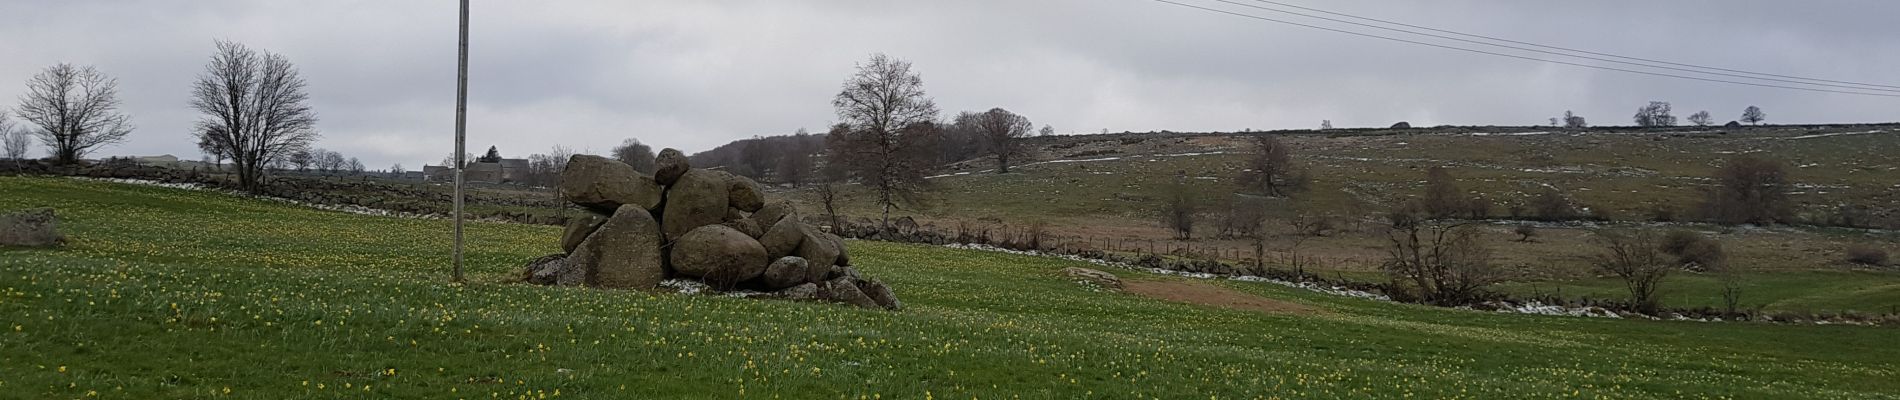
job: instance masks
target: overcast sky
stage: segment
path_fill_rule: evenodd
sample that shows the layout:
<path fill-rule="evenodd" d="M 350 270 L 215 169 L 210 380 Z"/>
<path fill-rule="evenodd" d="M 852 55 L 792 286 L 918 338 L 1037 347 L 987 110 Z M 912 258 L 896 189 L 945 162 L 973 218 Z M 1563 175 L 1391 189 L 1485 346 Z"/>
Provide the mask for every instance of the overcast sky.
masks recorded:
<path fill-rule="evenodd" d="M 497 144 L 509 158 L 543 151 L 556 144 L 602 153 L 625 138 L 695 152 L 744 137 L 821 130 L 837 118 L 829 102 L 856 63 L 879 51 L 911 61 L 945 113 L 1003 107 L 1064 132 L 1313 128 L 1328 118 L 1338 127 L 1384 126 L 1403 119 L 1415 125 L 1528 125 L 1573 109 L 1596 124 L 1626 124 L 1635 108 L 1650 100 L 1671 100 L 1678 116 L 1705 109 L 1725 123 L 1751 103 L 1766 109 L 1771 123 L 1900 121 L 1900 99 L 1800 92 L 1651 77 L 1471 54 L 1268 23 L 1144 0 L 780 1 L 475 1 L 473 18 L 469 146 L 472 153 Z M 0 107 L 13 108 L 29 76 L 54 63 L 90 64 L 119 79 L 124 108 L 138 128 L 128 141 L 94 155 L 199 155 L 187 130 L 197 115 L 186 105 L 189 86 L 209 57 L 216 39 L 228 39 L 285 55 L 300 67 L 320 116 L 321 146 L 360 158 L 373 169 L 436 163 L 452 149 L 456 2 L 447 0 L 191 1 L 0 0 Z M 1420 25 L 1638 57 L 1837 80 L 1900 85 L 1900 3 L 1888 1 L 1350 1 L 1280 0 L 1289 3 Z M 1175 0 L 1268 16 L 1272 13 L 1203 0 Z"/>

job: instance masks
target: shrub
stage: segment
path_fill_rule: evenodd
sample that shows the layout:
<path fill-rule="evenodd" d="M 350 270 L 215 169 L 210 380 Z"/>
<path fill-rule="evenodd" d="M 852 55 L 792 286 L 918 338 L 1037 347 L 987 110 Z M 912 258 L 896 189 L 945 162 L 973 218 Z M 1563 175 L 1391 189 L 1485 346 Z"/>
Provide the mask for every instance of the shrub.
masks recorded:
<path fill-rule="evenodd" d="M 1703 213 L 1712 220 L 1725 224 L 1767 224 L 1790 221 L 1792 217 L 1792 202 L 1787 194 L 1793 184 L 1788 175 L 1786 166 L 1778 161 L 1745 154 L 1729 160 L 1713 176 L 1719 185 L 1708 192 L 1703 207 Z"/>
<path fill-rule="evenodd" d="M 1667 205 L 1656 205 L 1651 210 L 1651 220 L 1655 222 L 1674 222 L 1677 220 L 1675 207 Z"/>
<path fill-rule="evenodd" d="M 1719 241 L 1691 231 L 1683 230 L 1674 230 L 1665 235 L 1660 246 L 1665 253 L 1675 256 L 1678 265 L 1694 269 L 1718 269 L 1724 266 L 1726 259 L 1725 252 Z"/>
<path fill-rule="evenodd" d="M 1538 218 L 1548 221 L 1558 221 L 1574 219 L 1578 213 L 1577 207 L 1560 191 L 1554 188 L 1547 188 L 1530 200 L 1530 207 L 1535 213 Z"/>
<path fill-rule="evenodd" d="M 1888 254 L 1885 250 L 1869 245 L 1862 244 L 1853 246 L 1847 249 L 1847 259 L 1851 262 L 1859 264 L 1876 266 L 1885 265 L 1888 261 Z"/>

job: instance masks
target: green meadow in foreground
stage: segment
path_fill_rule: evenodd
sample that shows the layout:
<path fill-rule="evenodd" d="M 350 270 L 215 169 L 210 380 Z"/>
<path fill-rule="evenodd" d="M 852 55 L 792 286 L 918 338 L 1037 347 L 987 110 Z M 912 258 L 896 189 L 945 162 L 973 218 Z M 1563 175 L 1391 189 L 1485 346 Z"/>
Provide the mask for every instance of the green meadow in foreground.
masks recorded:
<path fill-rule="evenodd" d="M 57 206 L 72 244 L 61 250 L 0 249 L 0 398 L 166 398 L 228 396 L 243 398 L 1395 398 L 1900 398 L 1900 332 L 1891 328 L 1613 320 L 1500 314 L 1354 300 L 1259 283 L 1200 281 L 1278 305 L 1279 313 L 1170 302 L 1080 285 L 1053 272 L 1082 262 L 925 246 L 852 241 L 853 258 L 863 272 L 889 282 L 909 307 L 897 312 L 754 299 L 539 287 L 508 283 L 517 266 L 533 257 L 557 251 L 558 227 L 481 223 L 470 225 L 472 284 L 447 284 L 448 222 L 342 214 L 214 193 L 53 178 L 0 178 L 0 211 Z M 1109 269 L 1127 280 L 1156 282 L 1182 279 Z"/>

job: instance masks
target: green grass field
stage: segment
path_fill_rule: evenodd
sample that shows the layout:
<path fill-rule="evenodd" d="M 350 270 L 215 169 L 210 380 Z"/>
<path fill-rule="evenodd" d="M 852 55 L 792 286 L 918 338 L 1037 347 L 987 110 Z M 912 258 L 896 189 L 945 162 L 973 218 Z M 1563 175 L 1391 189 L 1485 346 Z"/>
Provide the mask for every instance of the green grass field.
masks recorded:
<path fill-rule="evenodd" d="M 0 398 L 167 398 L 227 396 L 243 398 L 1399 398 L 1900 398 L 1900 335 L 1892 328 L 1612 320 L 1496 314 L 1354 300 L 1264 284 L 1223 281 L 1216 286 L 1320 310 L 1312 313 L 1265 313 L 1168 302 L 1117 292 L 1095 291 L 1051 273 L 1077 262 L 924 246 L 851 241 L 858 268 L 891 284 L 909 307 L 897 312 L 753 299 L 538 287 L 506 283 L 521 262 L 557 250 L 557 227 L 480 223 L 470 225 L 472 284 L 448 285 L 447 222 L 350 215 L 202 192 L 61 179 L 0 177 L 0 211 L 57 206 L 73 244 L 61 250 L 0 249 Z M 1111 269 L 1131 281 L 1181 279 Z"/>

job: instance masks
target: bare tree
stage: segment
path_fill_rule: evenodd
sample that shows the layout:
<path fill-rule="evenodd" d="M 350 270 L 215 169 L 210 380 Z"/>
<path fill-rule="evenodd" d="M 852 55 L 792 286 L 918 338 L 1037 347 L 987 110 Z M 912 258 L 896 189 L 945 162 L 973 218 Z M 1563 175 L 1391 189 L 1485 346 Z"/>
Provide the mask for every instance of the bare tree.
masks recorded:
<path fill-rule="evenodd" d="M 396 163 L 389 168 L 389 173 L 398 177 L 399 177 L 407 172 L 403 165 L 400 163 Z"/>
<path fill-rule="evenodd" d="M 348 165 L 347 160 L 338 152 L 323 149 L 315 149 L 310 151 L 315 169 L 327 173 L 342 172 Z"/>
<path fill-rule="evenodd" d="M 654 174 L 656 157 L 651 147 L 642 143 L 638 139 L 630 138 L 625 140 L 619 145 L 612 149 L 612 155 L 615 159 L 627 164 L 635 170 L 645 174 Z"/>
<path fill-rule="evenodd" d="M 1579 129 L 1588 127 L 1587 120 L 1583 117 L 1575 114 L 1571 111 L 1567 110 L 1564 115 L 1563 122 L 1565 128 Z"/>
<path fill-rule="evenodd" d="M 1387 259 L 1381 267 L 1397 282 L 1406 282 L 1416 287 L 1421 301 L 1441 305 L 1461 305 L 1477 300 L 1483 288 L 1501 280 L 1502 272 L 1493 262 L 1492 252 L 1481 238 L 1481 231 L 1469 223 L 1439 224 L 1426 221 L 1412 210 L 1401 209 L 1390 216 L 1391 225 L 1387 230 Z"/>
<path fill-rule="evenodd" d="M 960 113 L 955 122 L 957 130 L 971 132 L 982 144 L 984 149 L 996 158 L 998 162 L 997 174 L 1007 173 L 1012 157 L 1023 154 L 1026 149 L 1021 140 L 1029 135 L 1033 125 L 1027 118 L 1010 112 L 1001 108 L 993 108 L 983 113 Z"/>
<path fill-rule="evenodd" d="M 1663 252 L 1655 233 L 1648 231 L 1622 232 L 1615 231 L 1598 232 L 1596 241 L 1605 251 L 1595 257 L 1594 265 L 1599 270 L 1616 276 L 1623 280 L 1630 294 L 1632 303 L 1640 312 L 1654 313 L 1660 305 L 1658 293 L 1662 279 L 1678 268 Z"/>
<path fill-rule="evenodd" d="M 1792 220 L 1792 202 L 1788 194 L 1793 185 L 1788 176 L 1786 165 L 1777 161 L 1751 155 L 1742 155 L 1728 160 L 1713 176 L 1718 184 L 1707 193 L 1703 209 L 1709 218 L 1717 222 L 1728 224 L 1768 224 Z"/>
<path fill-rule="evenodd" d="M 346 164 L 346 168 L 351 174 L 360 175 L 364 173 L 366 169 L 365 164 L 355 157 L 351 157 Z"/>
<path fill-rule="evenodd" d="M 5 111 L 0 111 L 0 154 L 1 158 L 16 160 L 24 160 L 28 152 L 30 143 L 27 131 L 15 126 Z"/>
<path fill-rule="evenodd" d="M 1053 127 L 1045 124 L 1039 131 L 1038 134 L 1040 136 L 1050 136 L 1055 133 Z"/>
<path fill-rule="evenodd" d="M 1329 120 L 1322 120 L 1322 123 L 1320 127 L 1321 130 L 1329 130 L 1334 128 L 1332 122 Z"/>
<path fill-rule="evenodd" d="M 837 184 L 831 181 L 822 181 L 816 188 L 821 203 L 825 210 L 827 217 L 831 223 L 832 232 L 839 232 L 844 228 L 842 225 L 842 219 L 837 210 L 837 204 L 841 196 L 840 189 Z"/>
<path fill-rule="evenodd" d="M 779 163 L 774 169 L 780 181 L 795 186 L 801 185 L 808 180 L 813 164 L 811 153 L 802 149 L 793 149 L 780 156 Z"/>
<path fill-rule="evenodd" d="M 16 112 L 21 119 L 39 128 L 33 132 L 48 149 L 56 163 L 67 164 L 76 162 L 97 147 L 121 142 L 133 129 L 128 117 L 118 111 L 117 81 L 102 74 L 90 66 L 81 67 L 63 63 L 45 69 L 27 81 L 27 93 L 20 98 L 21 104 Z"/>
<path fill-rule="evenodd" d="M 312 150 L 308 148 L 303 148 L 291 152 L 287 157 L 287 163 L 298 171 L 304 171 L 310 168 L 315 161 Z"/>
<path fill-rule="evenodd" d="M 1746 107 L 1741 117 L 1741 121 L 1757 125 L 1766 118 L 1765 114 L 1759 107 L 1751 105 L 1751 106 Z"/>
<path fill-rule="evenodd" d="M 1194 230 L 1200 211 L 1200 204 L 1188 188 L 1184 179 L 1178 179 L 1175 183 L 1164 187 L 1162 191 L 1163 201 L 1161 212 L 1161 222 L 1175 234 L 1176 239 L 1187 240 L 1192 238 Z"/>
<path fill-rule="evenodd" d="M 213 170 L 220 170 L 224 161 L 227 157 L 228 146 L 219 143 L 220 138 L 201 136 L 196 144 L 199 150 L 204 154 L 205 162 L 211 166 Z"/>
<path fill-rule="evenodd" d="M 1261 194 L 1272 197 L 1289 195 L 1295 190 L 1302 186 L 1304 179 L 1291 161 L 1291 148 L 1274 135 L 1268 134 L 1261 134 L 1250 137 L 1251 153 L 1247 161 L 1246 169 L 1241 172 L 1239 181 L 1242 185 L 1259 190 Z"/>
<path fill-rule="evenodd" d="M 926 184 L 923 172 L 927 167 L 920 162 L 920 149 L 908 139 L 918 135 L 927 135 L 936 129 L 937 107 L 924 91 L 920 75 L 912 71 L 910 62 L 875 53 L 867 62 L 856 65 L 857 72 L 847 80 L 832 102 L 841 121 L 840 129 L 834 129 L 827 139 L 834 153 L 828 160 L 846 165 L 853 175 L 876 191 L 878 204 L 882 210 L 882 229 L 889 231 L 890 211 L 898 206 L 899 201 L 914 201 L 913 195 Z"/>
<path fill-rule="evenodd" d="M 193 87 L 191 106 L 205 115 L 195 124 L 201 147 L 211 148 L 207 153 L 218 159 L 229 158 L 237 171 L 240 185 L 248 190 L 257 190 L 266 167 L 272 162 L 307 146 L 318 137 L 315 127 L 317 120 L 314 110 L 307 104 L 306 83 L 288 59 L 279 54 L 256 51 L 236 42 L 218 41 L 216 51 Z"/>
<path fill-rule="evenodd" d="M 1671 108 L 1670 103 L 1659 101 L 1652 101 L 1647 105 L 1639 108 L 1639 109 L 1632 119 L 1637 126 L 1646 127 L 1667 127 L 1676 125 L 1676 119 L 1671 113 Z"/>
<path fill-rule="evenodd" d="M 1707 126 L 1711 125 L 1713 121 L 1711 115 L 1706 111 L 1698 111 L 1688 117 L 1688 121 L 1698 126 Z"/>

